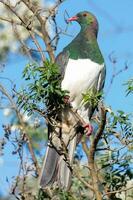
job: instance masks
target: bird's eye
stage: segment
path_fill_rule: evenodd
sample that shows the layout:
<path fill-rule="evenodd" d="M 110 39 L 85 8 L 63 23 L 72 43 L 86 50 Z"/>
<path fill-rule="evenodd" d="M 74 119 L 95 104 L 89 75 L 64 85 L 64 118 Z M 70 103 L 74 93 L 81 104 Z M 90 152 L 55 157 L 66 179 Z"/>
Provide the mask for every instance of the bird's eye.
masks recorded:
<path fill-rule="evenodd" d="M 85 17 L 88 15 L 85 13 L 82 15 Z"/>

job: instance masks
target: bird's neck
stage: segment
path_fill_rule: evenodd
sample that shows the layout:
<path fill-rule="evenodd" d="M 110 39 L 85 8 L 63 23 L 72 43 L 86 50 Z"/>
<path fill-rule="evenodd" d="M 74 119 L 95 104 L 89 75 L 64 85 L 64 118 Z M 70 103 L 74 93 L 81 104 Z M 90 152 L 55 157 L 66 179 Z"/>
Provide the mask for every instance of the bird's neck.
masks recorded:
<path fill-rule="evenodd" d="M 99 49 L 97 41 L 97 31 L 96 29 L 91 27 L 81 26 L 81 30 L 79 34 L 77 36 L 65 49 L 66 50 L 68 50 L 70 55 L 70 58 L 75 59 L 91 59 L 91 60 L 100 64 L 104 63 L 103 62 L 103 58 Z"/>
<path fill-rule="evenodd" d="M 92 37 L 97 38 L 98 29 L 98 25 L 97 22 L 93 22 L 93 24 L 88 26 L 85 25 L 87 24 L 81 24 L 81 28 L 80 33 L 84 32 L 82 33 L 85 34 L 87 33 L 85 32 L 89 32 L 91 36 Z"/>
<path fill-rule="evenodd" d="M 79 37 L 80 40 L 86 41 L 86 46 L 85 43 L 83 47 L 85 47 L 85 49 L 88 45 L 87 44 L 89 41 L 90 45 L 94 45 L 92 44 L 97 43 L 97 30 L 90 28 L 92 27 L 88 27 L 84 26 L 86 27 L 81 27 L 80 33 L 79 33 L 77 37 Z"/>

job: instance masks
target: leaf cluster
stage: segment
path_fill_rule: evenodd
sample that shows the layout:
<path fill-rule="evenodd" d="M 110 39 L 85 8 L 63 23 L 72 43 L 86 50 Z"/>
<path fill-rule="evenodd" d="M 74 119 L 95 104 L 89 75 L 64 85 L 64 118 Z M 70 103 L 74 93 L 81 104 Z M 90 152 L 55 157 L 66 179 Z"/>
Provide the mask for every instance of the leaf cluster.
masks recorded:
<path fill-rule="evenodd" d="M 62 91 L 61 88 L 61 77 L 59 69 L 57 65 L 47 60 L 47 61 L 44 62 L 42 66 L 38 66 L 36 63 L 32 64 L 28 64 L 25 68 L 23 72 L 23 77 L 28 83 L 26 87 L 20 94 L 18 100 L 18 104 L 22 106 L 24 110 L 24 111 L 28 112 L 30 116 L 32 114 L 34 110 L 41 110 L 45 111 L 48 115 L 55 115 L 62 107 L 64 103 L 63 101 L 65 94 L 66 96 L 67 91 Z M 47 107 L 47 111 L 46 111 L 46 107 Z"/>
<path fill-rule="evenodd" d="M 131 121 L 131 116 L 130 114 L 126 114 L 124 111 L 118 110 L 116 114 L 113 112 L 111 112 L 111 117 L 109 118 L 110 122 L 110 128 L 112 129 L 116 129 L 116 128 L 120 130 L 121 132 L 121 136 L 122 136 L 129 139 L 129 137 L 132 137 L 133 135 L 133 127 Z"/>
<path fill-rule="evenodd" d="M 129 152 L 129 145 L 132 145 L 133 133 L 133 127 L 131 121 L 131 115 L 127 114 L 124 112 L 120 110 L 119 110 L 115 113 L 113 111 L 108 115 L 108 119 L 104 133 L 102 138 L 99 144 L 99 148 L 103 149 L 103 151 L 98 151 L 97 154 L 97 165 L 100 167 L 101 171 L 101 177 L 102 175 L 104 181 L 103 182 L 104 185 L 109 188 L 109 191 L 115 191 L 123 189 L 121 188 L 126 188 L 129 181 L 132 180 L 133 176 L 132 165 L 132 158 L 131 151 L 132 151 L 131 147 Z M 115 193 L 111 195 L 111 199 L 117 199 L 116 197 L 116 193 Z"/>
<path fill-rule="evenodd" d="M 82 94 L 83 98 L 83 99 L 82 103 L 85 104 L 89 104 L 91 106 L 96 107 L 98 104 L 99 100 L 102 96 L 103 93 L 101 91 L 99 92 L 95 89 L 91 89 L 87 90 L 87 92 Z"/>
<path fill-rule="evenodd" d="M 126 95 L 133 94 L 133 78 L 132 78 L 128 80 L 127 83 L 124 84 L 127 86 L 126 92 Z"/>

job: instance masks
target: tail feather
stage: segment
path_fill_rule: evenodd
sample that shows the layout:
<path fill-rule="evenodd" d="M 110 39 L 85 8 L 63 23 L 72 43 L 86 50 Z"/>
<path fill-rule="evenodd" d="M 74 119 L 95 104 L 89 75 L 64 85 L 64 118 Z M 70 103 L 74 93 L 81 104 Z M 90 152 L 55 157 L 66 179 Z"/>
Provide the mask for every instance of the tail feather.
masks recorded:
<path fill-rule="evenodd" d="M 58 178 L 57 176 L 58 185 L 63 188 L 67 190 L 70 188 L 71 184 L 71 180 L 72 172 L 69 166 L 67 165 L 71 164 L 69 165 L 72 165 L 74 156 L 74 154 L 77 142 L 77 136 L 75 136 L 70 142 L 68 148 L 68 155 L 69 159 L 69 164 L 67 164 L 64 160 L 63 157 L 63 155 L 60 159 L 59 163 Z"/>
<path fill-rule="evenodd" d="M 54 148 L 48 147 L 46 153 L 42 168 L 41 174 L 40 177 L 40 182 L 39 180 L 41 188 L 45 188 L 47 186 L 51 184 L 55 181 L 57 174 L 57 168 L 59 157 L 59 155 Z"/>
<path fill-rule="evenodd" d="M 45 188 L 45 187 L 50 185 L 57 181 L 58 185 L 66 190 L 67 190 L 70 188 L 71 184 L 71 179 L 72 173 L 68 163 L 66 163 L 63 155 L 61 156 L 58 154 L 54 148 L 48 147 L 46 153 L 42 168 L 42 169 L 39 182 L 41 187 L 41 188 Z M 77 136 L 75 136 L 70 142 L 68 148 L 68 154 L 70 166 L 71 164 L 72 166 L 74 154 L 77 142 Z"/>
<path fill-rule="evenodd" d="M 67 190 L 69 189 L 71 185 L 71 181 L 72 171 L 69 166 L 69 162 L 71 167 L 72 166 L 74 154 L 77 142 L 77 136 L 75 127 L 76 121 L 77 120 L 73 114 L 74 113 L 69 112 L 66 110 L 67 111 L 62 113 L 64 114 L 62 117 L 62 139 L 68 150 L 67 156 L 68 158 L 68 162 L 65 161 L 64 155 L 59 155 L 59 153 L 57 150 L 59 150 L 60 151 L 62 147 L 62 143 L 60 138 L 57 136 L 57 132 L 59 132 L 58 128 L 56 131 L 56 132 L 51 133 L 51 135 L 52 145 L 56 146 L 56 151 L 54 148 L 50 147 L 47 148 L 47 152 L 46 153 L 45 158 L 40 177 L 40 185 L 43 189 L 44 188 L 49 185 L 52 185 L 56 181 L 59 187 L 64 189 Z M 69 118 L 69 125 L 66 123 Z M 72 138 L 71 140 L 69 139 Z"/>

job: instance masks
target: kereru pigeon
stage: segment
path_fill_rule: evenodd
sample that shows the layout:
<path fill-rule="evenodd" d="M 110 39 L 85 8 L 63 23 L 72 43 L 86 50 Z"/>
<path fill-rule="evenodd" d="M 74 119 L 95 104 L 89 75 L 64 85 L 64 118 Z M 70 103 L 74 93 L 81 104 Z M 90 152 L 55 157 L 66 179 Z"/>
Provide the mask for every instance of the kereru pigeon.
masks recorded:
<path fill-rule="evenodd" d="M 79 132 L 84 132 L 85 129 L 88 128 L 88 134 L 91 134 L 92 130 L 92 126 L 90 124 L 90 119 L 95 109 L 90 103 L 83 104 L 83 94 L 90 90 L 100 91 L 103 89 L 105 78 L 105 67 L 103 57 L 100 51 L 97 41 L 98 23 L 94 15 L 89 12 L 85 11 L 79 13 L 75 16 L 68 19 L 68 22 L 76 21 L 80 24 L 81 28 L 80 32 L 76 37 L 69 45 L 65 47 L 61 53 L 57 56 L 56 61 L 61 70 L 62 76 L 62 81 L 61 86 L 63 90 L 69 91 L 69 101 L 72 106 L 67 106 L 62 110 L 61 119 L 61 128 L 57 127 L 48 134 L 51 136 L 52 146 L 50 142 L 50 144 L 47 149 L 40 177 L 40 186 L 44 188 L 55 183 L 57 183 L 59 187 L 66 189 L 66 190 L 70 188 L 72 171 L 70 165 L 72 165 L 73 161 L 74 154 L 77 143 L 78 137 Z M 85 122 L 85 124 L 81 124 L 73 111 L 72 113 L 71 107 L 74 108 L 81 117 Z M 59 153 L 62 146 L 62 142 L 67 148 L 67 155 Z M 55 146 L 56 148 L 52 147 Z"/>

